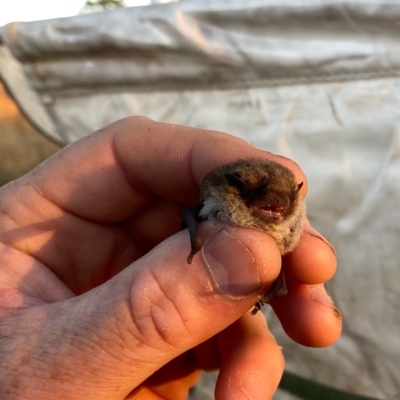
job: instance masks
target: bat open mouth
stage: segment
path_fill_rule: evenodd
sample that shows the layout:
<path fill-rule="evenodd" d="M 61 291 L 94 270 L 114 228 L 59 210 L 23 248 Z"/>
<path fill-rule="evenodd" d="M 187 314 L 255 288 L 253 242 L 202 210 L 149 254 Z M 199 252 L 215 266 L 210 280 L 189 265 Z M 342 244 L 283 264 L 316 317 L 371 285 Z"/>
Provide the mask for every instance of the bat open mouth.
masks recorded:
<path fill-rule="evenodd" d="M 282 220 L 285 213 L 289 204 L 289 200 L 286 196 L 273 193 L 269 193 L 263 198 L 256 201 L 252 204 L 254 215 L 263 220 L 267 222 L 273 222 L 277 223 Z"/>
<path fill-rule="evenodd" d="M 283 214 L 284 210 L 284 206 L 282 205 L 274 205 L 268 204 L 268 205 L 260 207 L 260 211 L 264 212 L 263 213 L 267 214 L 268 218 L 277 219 Z"/>

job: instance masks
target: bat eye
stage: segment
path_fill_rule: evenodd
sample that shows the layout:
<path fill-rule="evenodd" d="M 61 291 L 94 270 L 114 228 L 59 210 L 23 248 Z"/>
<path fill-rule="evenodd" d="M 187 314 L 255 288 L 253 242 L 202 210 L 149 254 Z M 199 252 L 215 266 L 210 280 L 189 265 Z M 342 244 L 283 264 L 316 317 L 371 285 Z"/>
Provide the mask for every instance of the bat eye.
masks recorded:
<path fill-rule="evenodd" d="M 230 174 L 226 174 L 225 177 L 231 186 L 236 188 L 240 193 L 245 193 L 248 191 L 248 187 L 246 183 L 242 180 L 241 175 L 237 173 L 233 174 L 228 173 Z"/>

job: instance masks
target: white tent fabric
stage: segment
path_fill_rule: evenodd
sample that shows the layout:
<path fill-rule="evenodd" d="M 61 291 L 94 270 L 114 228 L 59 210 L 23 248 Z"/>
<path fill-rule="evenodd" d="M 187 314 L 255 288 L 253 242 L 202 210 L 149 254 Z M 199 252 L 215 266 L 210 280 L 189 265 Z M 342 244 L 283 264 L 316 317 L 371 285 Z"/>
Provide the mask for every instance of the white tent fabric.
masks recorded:
<path fill-rule="evenodd" d="M 269 323 L 284 349 L 288 371 L 349 392 L 384 399 L 400 399 L 400 288 L 399 248 L 400 233 L 400 2 L 383 0 L 358 1 L 298 0 L 229 0 L 199 1 L 187 0 L 178 3 L 123 9 L 62 19 L 6 25 L 2 33 L 5 46 L 0 52 L 0 73 L 15 97 L 28 114 L 33 95 L 45 116 L 36 122 L 49 137 L 67 144 L 115 120 L 130 115 L 143 115 L 162 121 L 224 131 L 241 137 L 261 148 L 293 158 L 301 165 L 309 178 L 310 189 L 307 201 L 309 219 L 335 246 L 339 261 L 337 274 L 326 286 L 343 314 L 344 330 L 339 342 L 328 349 L 311 349 L 300 346 L 286 337 L 276 319 L 267 311 Z M 30 86 L 13 81 L 13 75 L 3 73 L 15 58 L 19 61 Z M 32 92 L 30 99 L 23 98 L 24 89 Z"/>

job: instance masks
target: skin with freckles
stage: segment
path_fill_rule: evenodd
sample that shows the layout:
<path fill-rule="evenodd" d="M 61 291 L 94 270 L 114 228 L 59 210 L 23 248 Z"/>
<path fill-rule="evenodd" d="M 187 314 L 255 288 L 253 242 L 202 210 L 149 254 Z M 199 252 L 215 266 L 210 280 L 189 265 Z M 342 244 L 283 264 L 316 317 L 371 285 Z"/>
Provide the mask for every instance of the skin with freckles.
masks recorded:
<path fill-rule="evenodd" d="M 278 162 L 293 171 L 296 182 L 305 182 L 299 194 L 304 197 L 308 188 L 306 178 L 298 166 L 291 161 L 257 149 L 238 138 L 222 133 L 160 123 L 138 117 L 121 120 L 67 147 L 28 174 L 0 189 L 0 398 L 6 400 L 33 398 L 44 399 L 186 399 L 201 370 L 220 369 L 215 399 L 271 399 L 283 372 L 284 359 L 280 348 L 271 335 L 262 314 L 251 316 L 248 311 L 261 295 L 268 292 L 283 266 L 290 293 L 287 297 L 271 302 L 287 334 L 299 343 L 314 347 L 328 346 L 336 341 L 341 331 L 340 315 L 322 286 L 335 273 L 336 259 L 330 245 L 306 223 L 298 246 L 282 259 L 275 241 L 266 233 L 213 221 L 205 221 L 199 229 L 205 246 L 189 267 L 187 263 L 187 232 L 180 232 L 180 210 L 185 206 L 196 203 L 202 178 L 215 167 L 243 158 L 258 158 Z M 237 260 L 242 268 L 231 268 Z M 229 247 L 230 253 L 220 250 Z"/>

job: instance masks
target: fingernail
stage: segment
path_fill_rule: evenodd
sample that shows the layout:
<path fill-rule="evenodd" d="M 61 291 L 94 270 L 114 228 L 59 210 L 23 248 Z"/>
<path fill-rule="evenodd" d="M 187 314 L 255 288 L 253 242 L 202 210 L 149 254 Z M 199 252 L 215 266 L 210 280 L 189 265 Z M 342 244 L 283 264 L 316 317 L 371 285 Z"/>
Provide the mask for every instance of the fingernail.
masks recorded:
<path fill-rule="evenodd" d="M 284 155 L 273 154 L 274 157 L 280 158 L 284 160 L 288 160 L 289 161 L 295 165 L 300 168 L 299 164 L 298 164 L 292 159 L 288 157 L 282 156 Z M 272 154 L 271 152 L 270 154 Z"/>
<path fill-rule="evenodd" d="M 221 230 L 210 239 L 204 247 L 203 256 L 214 281 L 216 288 L 221 292 L 227 295 L 238 297 L 248 296 L 260 289 L 261 285 L 256 263 L 249 249 L 225 230 Z"/>
<path fill-rule="evenodd" d="M 323 288 L 317 288 L 319 287 L 312 289 L 311 298 L 315 301 L 319 303 L 329 307 L 333 309 L 337 318 L 341 319 L 341 314 L 340 312 L 331 298 L 326 292 Z"/>
<path fill-rule="evenodd" d="M 254 375 L 241 382 L 240 387 L 242 391 L 246 396 L 250 400 L 263 400 L 268 398 L 268 387 L 265 380 L 261 376 Z"/>

